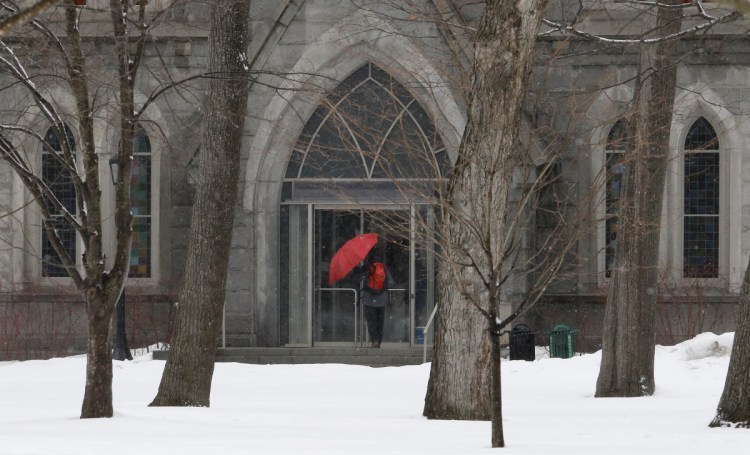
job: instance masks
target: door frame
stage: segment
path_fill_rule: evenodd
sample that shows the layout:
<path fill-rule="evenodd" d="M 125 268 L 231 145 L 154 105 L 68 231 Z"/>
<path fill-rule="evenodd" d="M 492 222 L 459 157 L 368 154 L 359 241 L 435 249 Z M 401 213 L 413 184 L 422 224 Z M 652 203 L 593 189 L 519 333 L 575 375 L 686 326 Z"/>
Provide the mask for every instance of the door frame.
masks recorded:
<path fill-rule="evenodd" d="M 322 346 L 348 346 L 348 342 L 314 342 L 314 316 L 313 312 L 315 293 L 315 247 L 313 243 L 315 238 L 315 210 L 359 211 L 360 217 L 360 230 L 364 214 L 368 211 L 399 210 L 408 213 L 409 230 L 408 234 L 409 248 L 408 307 L 408 343 L 397 343 L 396 346 L 415 346 L 415 296 L 414 292 L 415 286 L 415 206 L 407 204 L 336 204 L 326 203 L 320 204 L 310 203 L 308 207 L 308 253 L 307 274 L 308 278 L 307 289 L 308 296 L 307 321 L 308 332 L 307 341 L 309 347 Z M 358 332 L 360 337 L 355 343 L 356 348 L 363 346 L 366 335 L 363 313 L 358 307 L 355 312 L 358 316 L 355 328 L 355 338 Z"/>

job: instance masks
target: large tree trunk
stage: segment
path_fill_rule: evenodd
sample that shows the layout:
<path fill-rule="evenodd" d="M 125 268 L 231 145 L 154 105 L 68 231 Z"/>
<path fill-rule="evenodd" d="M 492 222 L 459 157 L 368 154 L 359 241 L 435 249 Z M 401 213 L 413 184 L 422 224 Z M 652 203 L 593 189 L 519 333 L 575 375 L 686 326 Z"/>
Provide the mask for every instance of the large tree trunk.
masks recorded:
<path fill-rule="evenodd" d="M 750 428 L 750 281 L 750 263 L 746 270 L 741 291 L 736 324 L 736 329 L 729 367 L 723 392 L 717 410 L 717 414 L 710 424 L 711 427 L 728 426 L 735 426 L 741 428 Z"/>
<path fill-rule="evenodd" d="M 486 321 L 483 315 L 461 299 L 458 289 L 452 282 L 453 277 L 442 267 L 440 271 L 439 301 L 440 305 L 436 320 L 432 362 L 423 415 L 431 419 L 486 420 L 491 419 L 490 396 L 490 371 L 488 367 L 490 360 L 489 338 L 485 335 Z"/>
<path fill-rule="evenodd" d="M 519 161 L 518 143 L 522 104 L 526 93 L 536 37 L 547 1 L 495 1 L 486 1 L 486 9 L 475 36 L 475 56 L 467 125 L 443 208 L 444 233 L 441 245 L 444 255 L 439 272 L 439 306 L 432 366 L 423 415 L 433 419 L 497 420 L 493 428 L 493 447 L 501 447 L 503 443 L 499 400 L 493 407 L 493 397 L 500 400 L 499 351 L 491 349 L 494 323 L 500 301 L 499 278 L 502 274 L 504 254 L 513 235 L 504 227 L 513 168 Z M 493 354 L 498 368 L 490 368 Z M 499 376 L 491 380 L 492 370 Z"/>
<path fill-rule="evenodd" d="M 642 45 L 639 75 L 636 84 L 634 113 L 629 123 L 631 135 L 620 205 L 618 240 L 615 263 L 605 311 L 601 364 L 596 390 L 596 397 L 633 397 L 654 394 L 655 307 L 657 302 L 660 227 L 664 187 L 669 153 L 669 139 L 676 84 L 675 57 L 678 41 L 669 42 L 653 45 Z M 663 36 L 676 32 L 681 28 L 681 9 L 658 8 L 656 34 Z M 682 0 L 669 0 L 664 3 L 680 4 Z"/>
<path fill-rule="evenodd" d="M 248 87 L 246 50 L 248 46 L 249 0 L 223 0 L 215 2 L 212 15 L 209 71 L 217 75 L 209 84 L 207 115 L 204 130 L 196 198 L 193 210 L 185 275 L 180 295 L 175 336 L 157 395 L 150 405 L 157 406 L 209 406 L 211 385 L 217 342 L 221 327 L 229 253 L 237 198 L 241 148 Z"/>

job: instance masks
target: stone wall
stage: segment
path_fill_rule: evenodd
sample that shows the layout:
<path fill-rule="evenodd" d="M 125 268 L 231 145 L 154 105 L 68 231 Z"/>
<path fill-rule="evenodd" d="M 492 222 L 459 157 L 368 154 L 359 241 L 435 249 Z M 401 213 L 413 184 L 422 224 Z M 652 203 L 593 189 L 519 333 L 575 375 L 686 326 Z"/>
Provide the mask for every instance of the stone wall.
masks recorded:
<path fill-rule="evenodd" d="M 419 0 L 417 13 L 389 7 L 389 2 L 355 2 L 348 0 L 253 0 L 251 22 L 252 40 L 248 55 L 254 78 L 246 119 L 241 178 L 227 285 L 225 342 L 231 346 L 277 346 L 279 334 L 278 246 L 280 190 L 286 164 L 303 124 L 327 91 L 368 60 L 382 67 L 409 89 L 431 116 L 454 161 L 465 123 L 466 93 L 471 65 L 470 28 L 482 14 L 482 3 L 466 0 Z M 631 46 L 611 46 L 555 35 L 540 39 L 525 115 L 527 133 L 545 154 L 556 154 L 559 165 L 553 198 L 569 216 L 601 210 L 599 186 L 603 149 L 608 129 L 619 118 L 633 93 L 629 81 L 636 72 L 637 50 Z M 720 314 L 728 314 L 750 251 L 750 163 L 744 144 L 750 143 L 750 128 L 745 113 L 750 111 L 750 41 L 745 34 L 722 35 L 740 30 L 746 23 L 725 26 L 699 39 L 684 39 L 678 78 L 680 110 L 674 129 L 674 157 L 686 126 L 697 109 L 718 126 L 726 156 L 727 204 L 721 209 L 727 218 L 725 280 L 710 285 L 707 294 Z M 153 279 L 131 283 L 134 294 L 149 295 L 158 321 L 163 319 L 182 279 L 201 142 L 202 99 L 206 83 L 198 78 L 166 92 L 146 112 L 150 136 L 158 155 L 156 242 L 157 273 Z M 193 76 L 206 69 L 208 9 L 206 3 L 187 2 L 165 15 L 154 31 L 155 39 L 147 42 L 138 90 L 141 101 L 165 83 Z M 565 265 L 561 278 L 550 289 L 551 305 L 540 307 L 531 327 L 558 321 L 581 327 L 599 325 L 606 279 L 602 276 L 603 243 L 600 224 L 589 220 L 579 223 L 584 232 Z M 0 212 L 0 231 L 0 292 L 5 292 L 5 313 L 16 315 L 24 292 L 38 285 L 27 242 L 39 233 L 17 231 L 31 210 L 21 208 L 25 194 L 4 163 L 0 163 Z M 673 265 L 679 251 L 679 164 L 672 165 L 662 251 L 666 263 Z M 628 31 L 634 10 L 621 4 L 584 3 L 591 8 L 584 25 L 594 32 Z M 92 55 L 100 61 L 102 73 L 112 77 L 113 64 L 107 50 L 106 14 L 86 23 L 85 34 Z M 548 218 L 538 216 L 523 242 L 529 257 L 552 227 Z M 3 121 L 16 118 L 28 100 L 5 91 Z M 551 5 L 550 18 L 568 18 L 577 2 L 562 0 Z M 117 140 L 109 130 L 102 133 L 102 162 L 109 158 Z M 76 348 L 82 336 L 80 308 L 70 303 L 75 318 Z M 517 280 L 508 301 L 522 299 L 524 280 Z M 26 302 L 49 310 L 54 297 Z M 596 347 L 596 333 L 586 328 L 587 346 Z M 114 121 L 104 116 L 102 124 Z"/>

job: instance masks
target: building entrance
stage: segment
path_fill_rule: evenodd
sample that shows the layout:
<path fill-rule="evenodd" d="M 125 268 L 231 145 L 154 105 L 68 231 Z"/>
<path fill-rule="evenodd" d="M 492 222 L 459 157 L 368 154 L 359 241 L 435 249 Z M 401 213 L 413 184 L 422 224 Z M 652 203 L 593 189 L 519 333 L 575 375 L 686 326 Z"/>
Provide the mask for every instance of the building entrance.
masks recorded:
<path fill-rule="evenodd" d="M 369 344 L 360 298 L 364 274 L 359 277 L 354 273 L 330 286 L 328 282 L 328 267 L 333 256 L 346 241 L 362 233 L 377 232 L 380 242 L 373 248 L 378 260 L 385 263 L 395 282 L 389 290 L 389 302 L 385 311 L 383 347 L 406 347 L 420 345 L 425 341 L 423 327 L 433 307 L 435 266 L 433 247 L 417 238 L 417 218 L 422 222 L 422 215 L 432 211 L 426 207 L 418 208 L 391 206 L 363 206 L 357 207 L 290 205 L 282 207 L 282 221 L 287 227 L 282 234 L 282 300 L 281 323 L 282 344 L 289 346 L 363 346 Z"/>
<path fill-rule="evenodd" d="M 352 73 L 321 100 L 304 125 L 290 155 L 281 189 L 280 284 L 279 330 L 282 346 L 361 346 L 369 340 L 359 304 L 360 284 L 346 279 L 330 286 L 327 278 L 329 262 L 339 247 L 352 237 L 365 232 L 377 232 L 381 237 L 382 258 L 396 281 L 386 312 L 383 343 L 387 346 L 412 346 L 422 343 L 425 338 L 422 330 L 433 308 L 434 297 L 435 257 L 433 240 L 435 195 L 450 165 L 444 144 L 429 116 L 407 88 L 382 69 L 369 62 Z"/>

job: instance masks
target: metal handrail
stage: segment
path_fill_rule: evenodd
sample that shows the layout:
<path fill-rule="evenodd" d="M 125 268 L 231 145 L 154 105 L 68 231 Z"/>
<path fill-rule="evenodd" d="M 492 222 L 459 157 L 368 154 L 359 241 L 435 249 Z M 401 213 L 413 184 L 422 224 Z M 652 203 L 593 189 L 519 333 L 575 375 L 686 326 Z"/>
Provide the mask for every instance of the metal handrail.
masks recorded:
<path fill-rule="evenodd" d="M 353 301 L 355 313 L 354 314 L 355 323 L 354 334 L 354 343 L 357 347 L 359 339 L 359 342 L 360 347 L 364 341 L 364 337 L 359 337 L 360 327 L 363 327 L 364 323 L 363 317 L 364 313 L 359 311 L 359 290 L 354 288 L 315 288 L 316 291 L 344 291 L 353 292 L 354 296 L 354 301 Z M 425 327 L 425 351 L 423 356 L 426 360 L 426 342 L 427 332 L 434 317 L 437 307 L 435 307 Z M 389 288 L 387 292 L 408 292 L 409 288 Z"/>
<path fill-rule="evenodd" d="M 436 303 L 430 316 L 424 328 L 424 332 L 423 355 L 423 363 L 426 363 L 427 355 L 427 338 L 429 331 L 431 325 L 436 314 L 438 307 Z"/>
<path fill-rule="evenodd" d="M 358 316 L 358 294 L 357 289 L 351 288 L 316 288 L 316 290 L 321 291 L 349 291 L 353 292 L 354 296 L 354 302 L 353 300 L 354 308 L 354 318 L 355 322 L 354 329 L 354 343 L 355 347 L 357 346 L 359 321 Z"/>

